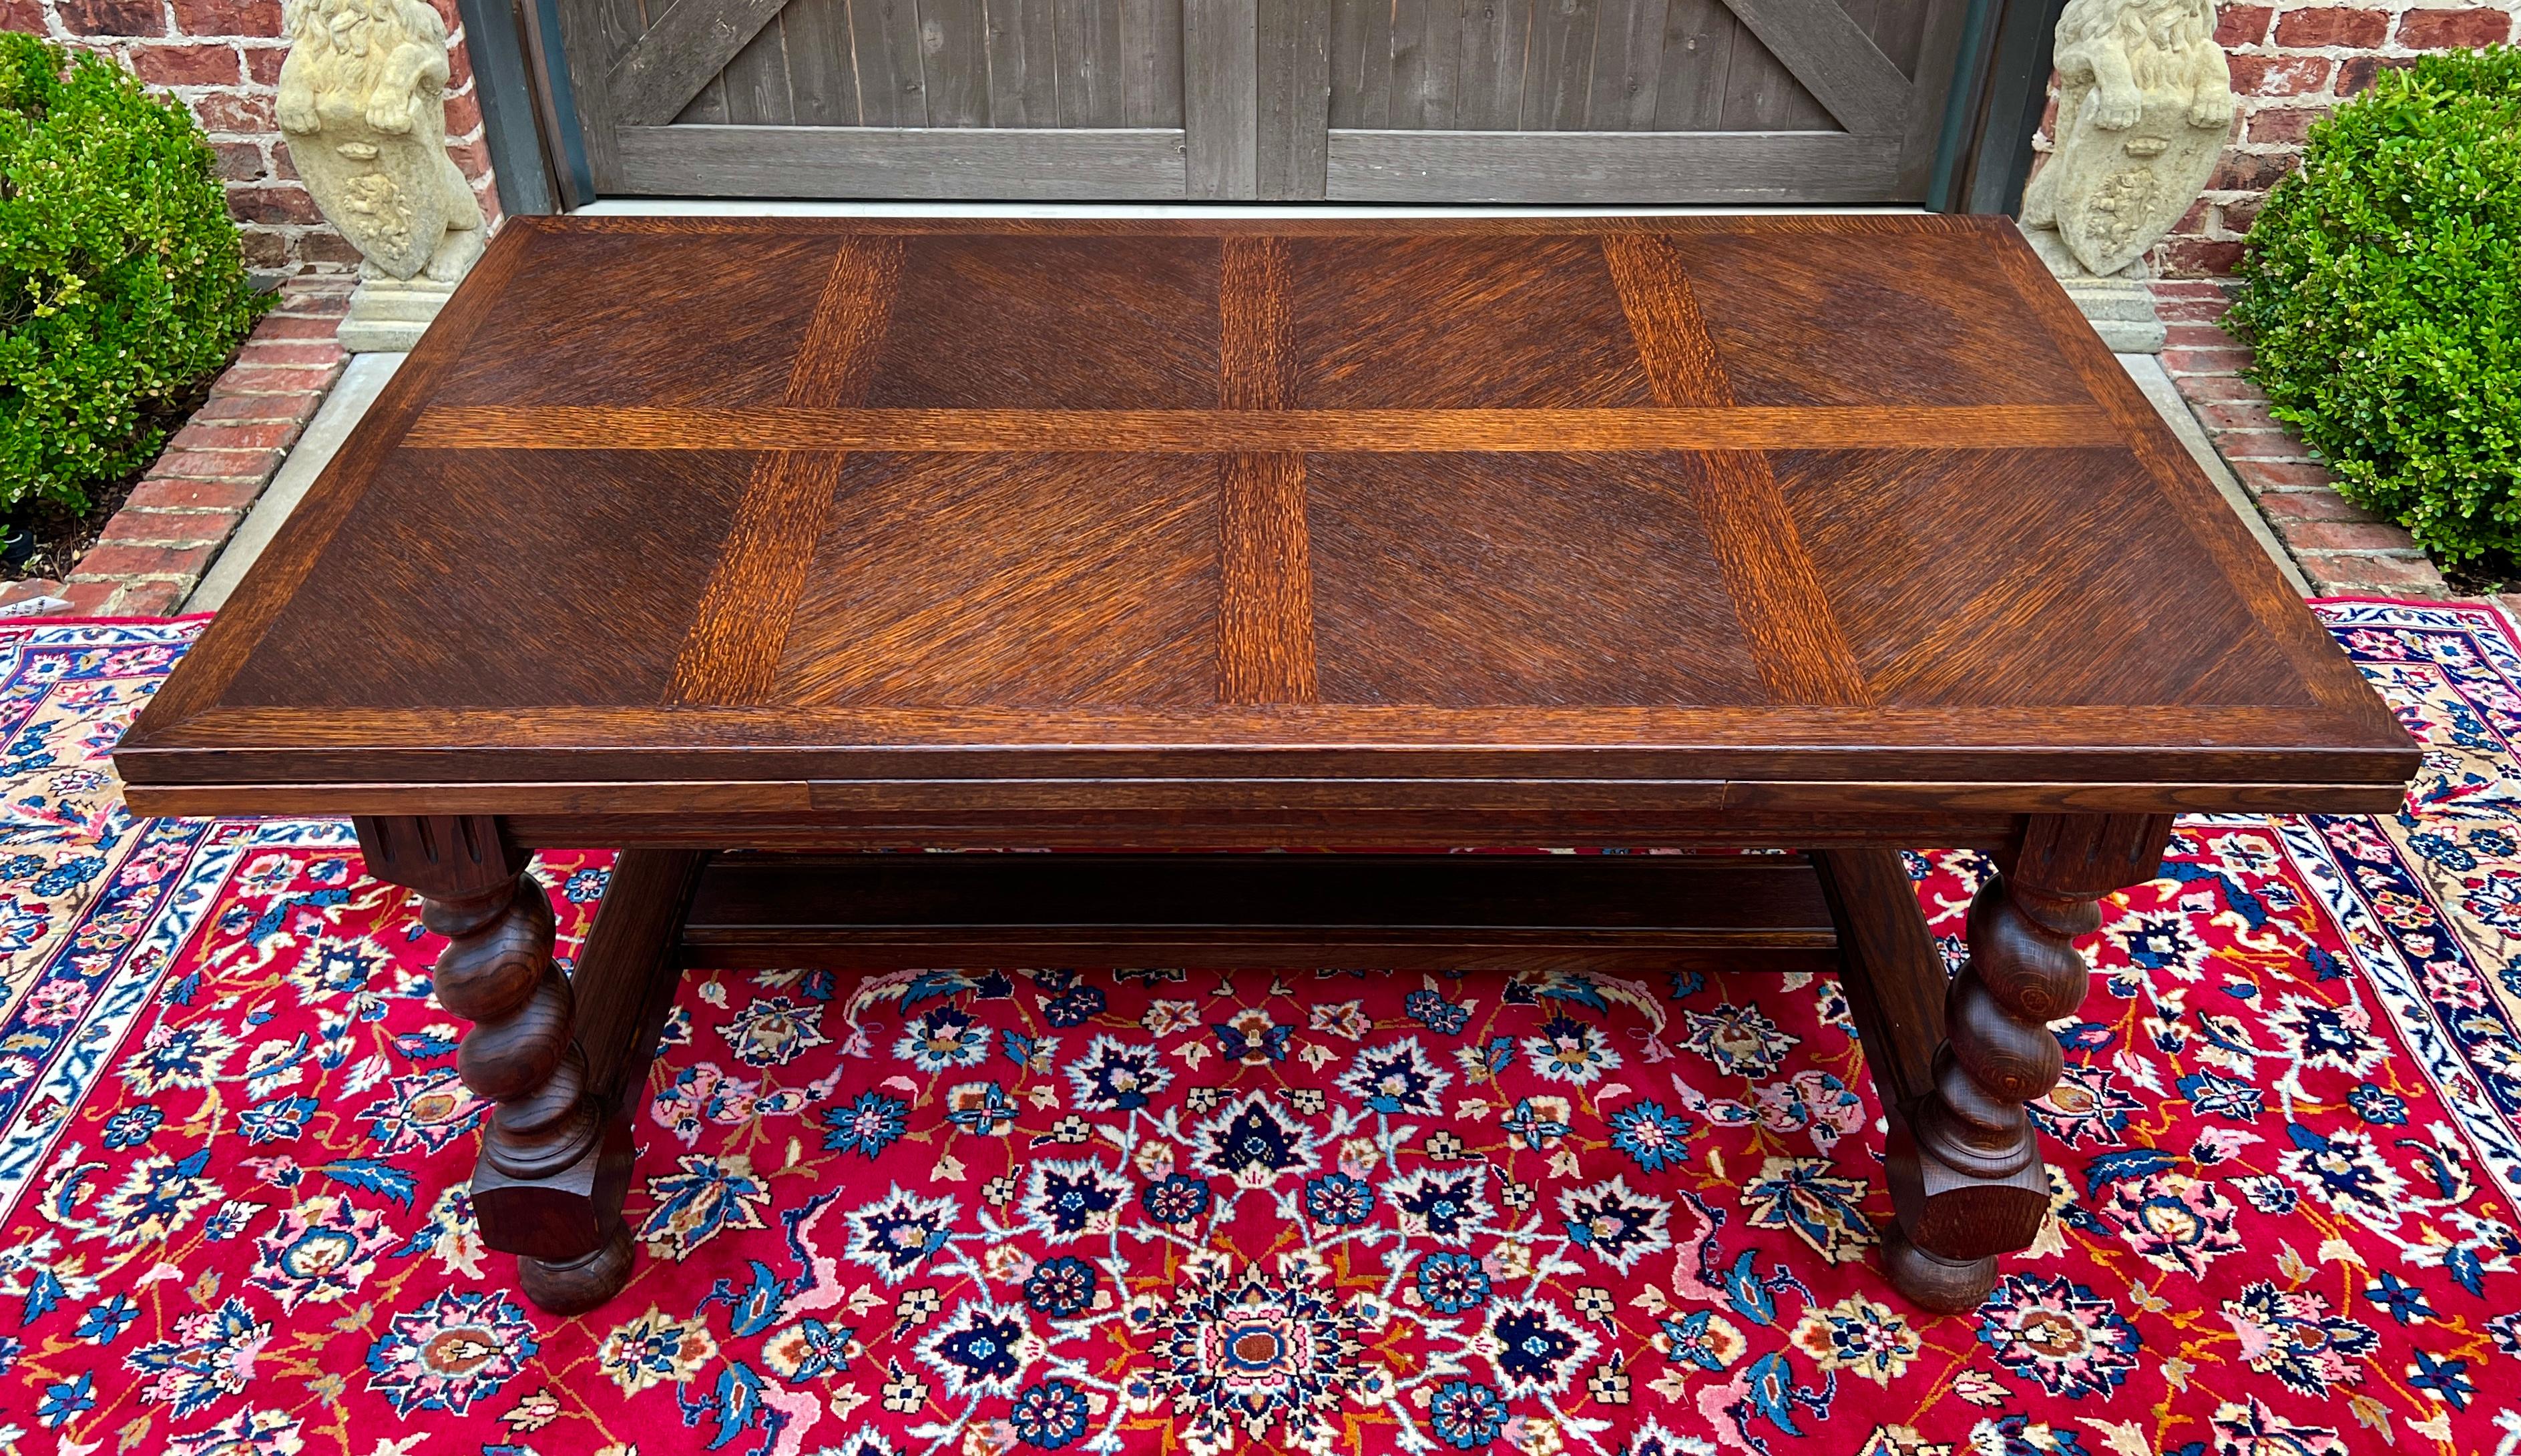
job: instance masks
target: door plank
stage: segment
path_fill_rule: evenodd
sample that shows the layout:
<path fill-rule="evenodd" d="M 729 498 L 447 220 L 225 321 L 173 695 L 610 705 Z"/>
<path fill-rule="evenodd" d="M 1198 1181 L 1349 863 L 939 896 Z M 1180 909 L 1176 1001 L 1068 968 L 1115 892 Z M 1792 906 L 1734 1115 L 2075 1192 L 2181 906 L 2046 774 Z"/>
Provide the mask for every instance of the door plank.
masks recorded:
<path fill-rule="evenodd" d="M 1123 124 L 1124 113 L 1121 56 L 1120 14 L 1121 0 L 1054 0 L 1054 32 L 1057 40 L 1058 124 L 1068 127 L 1116 127 Z"/>
<path fill-rule="evenodd" d="M 1177 129 L 789 127 L 773 128 L 683 124 L 620 129 L 621 191 L 647 194 L 735 197 L 869 196 L 922 199 L 1178 201 L 1184 196 L 1183 133 Z"/>
<path fill-rule="evenodd" d="M 1914 76 L 1930 0 L 1859 0 L 1859 5 L 1851 5 L 1850 14 L 1860 23 L 1888 59 L 1905 74 Z"/>
<path fill-rule="evenodd" d="M 1192 201 L 1249 200 L 1258 197 L 1259 96 L 1258 91 L 1259 0 L 1183 0 L 1183 27 L 1186 64 L 1184 79 L 1185 195 Z"/>
<path fill-rule="evenodd" d="M 557 33 L 537 21 L 529 21 L 546 55 L 557 53 L 557 63 L 567 71 L 568 89 L 573 99 L 592 181 L 600 189 L 616 185 L 618 168 L 614 149 L 616 119 L 609 85 L 610 64 L 631 46 L 638 29 L 637 13 L 632 0 L 553 0 L 558 22 Z M 527 0 L 529 17 L 543 14 L 533 0 Z"/>
<path fill-rule="evenodd" d="M 1948 93 L 1957 82 L 1960 43 L 1969 0 L 1923 0 L 1923 14 L 1917 23 L 1919 35 L 1914 63 L 1914 93 L 1921 101 L 1910 109 L 1899 169 L 1899 185 L 1905 196 L 1923 198 L 1928 188 L 1941 138 L 1941 128 Z"/>
<path fill-rule="evenodd" d="M 784 125 L 794 120 L 783 22 L 776 16 L 727 66 L 720 78 L 726 87 L 727 107 L 726 120 L 731 123 Z"/>
<path fill-rule="evenodd" d="M 1458 0 L 1427 0 L 1425 12 L 1427 64 L 1424 93 L 1417 102 L 1418 125 L 1427 129 L 1449 129 L 1457 124 L 1462 80 L 1460 60 L 1462 11 Z"/>
<path fill-rule="evenodd" d="M 1603 0 L 1596 21 L 1596 38 L 1586 115 L 1586 129 L 1643 131 L 1655 128 L 1670 0 Z"/>
<path fill-rule="evenodd" d="M 1333 202 L 1663 203 L 1874 203 L 1900 200 L 1894 165 L 1901 139 L 1831 132 L 1573 132 L 1526 133 L 1335 130 L 1329 136 L 1326 198 Z"/>
<path fill-rule="evenodd" d="M 936 127 L 978 127 L 990 125 L 986 18 L 984 0 L 917 0 L 917 50 L 926 100 L 928 125 Z"/>
<path fill-rule="evenodd" d="M 1720 128 L 1727 130 L 1829 130 L 1835 125 L 1831 114 L 1772 53 L 1766 50 L 1745 27 L 1738 33 L 1727 71 Z"/>
<path fill-rule="evenodd" d="M 1381 128 L 1390 125 L 1394 80 L 1392 5 L 1389 0 L 1337 0 L 1335 38 L 1338 73 L 1334 91 L 1332 125 Z"/>
<path fill-rule="evenodd" d="M 1522 128 L 1534 131 L 1573 131 L 1585 129 L 1597 16 L 1597 0 L 1537 0 L 1532 11 L 1532 24 L 1522 107 Z"/>
<path fill-rule="evenodd" d="M 1747 28 L 1851 133 L 1898 131 L 1906 118 L 1910 82 L 1834 0 L 1724 0 Z"/>
<path fill-rule="evenodd" d="M 1748 34 L 1720 0 L 1669 0 L 1653 129 L 1665 131 L 1721 131 L 1728 71 L 1737 38 Z"/>
<path fill-rule="evenodd" d="M 861 120 L 846 0 L 792 0 L 779 19 L 787 40 L 793 118 L 795 123 L 808 125 L 855 125 Z"/>
<path fill-rule="evenodd" d="M 1257 196 L 1264 200 L 1317 200 L 1324 196 L 1332 61 L 1330 50 L 1333 0 L 1258 0 Z"/>
<path fill-rule="evenodd" d="M 922 127 L 927 123 L 925 85 L 920 60 L 915 0 L 848 0 L 853 50 L 859 82 L 861 111 L 866 126 Z"/>
<path fill-rule="evenodd" d="M 723 72 L 710 79 L 674 118 L 677 123 L 727 124 L 729 112 Z"/>
<path fill-rule="evenodd" d="M 1461 81 L 1457 95 L 1455 127 L 1463 130 L 1507 132 L 1522 125 L 1526 44 L 1531 23 L 1534 0 L 1463 0 L 1459 33 Z"/>
<path fill-rule="evenodd" d="M 988 0 L 991 125 L 1001 127 L 1050 127 L 1058 124 L 1057 48 L 1053 0 Z"/>
<path fill-rule="evenodd" d="M 1386 124 L 1395 129 L 1441 128 L 1449 122 L 1459 62 L 1459 13 L 1457 0 L 1391 0 L 1391 89 Z"/>
<path fill-rule="evenodd" d="M 1123 0 L 1122 34 L 1123 66 L 1123 124 L 1131 127 L 1175 126 L 1182 123 L 1183 65 L 1181 15 L 1178 0 Z"/>
<path fill-rule="evenodd" d="M 664 123 L 677 114 L 772 21 L 786 0 L 674 0 L 609 70 L 607 87 L 615 118 L 623 125 Z"/>

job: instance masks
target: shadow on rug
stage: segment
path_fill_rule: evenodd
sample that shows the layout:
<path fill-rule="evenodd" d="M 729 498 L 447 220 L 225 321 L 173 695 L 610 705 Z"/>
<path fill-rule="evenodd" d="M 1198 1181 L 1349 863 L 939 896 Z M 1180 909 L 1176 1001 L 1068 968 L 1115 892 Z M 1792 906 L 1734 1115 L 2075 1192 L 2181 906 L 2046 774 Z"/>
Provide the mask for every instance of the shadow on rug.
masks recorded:
<path fill-rule="evenodd" d="M 1784 1452 L 2237 1456 L 2521 1448 L 2508 1373 L 2520 1356 L 2521 1036 L 2521 648 L 2486 611 L 2343 601 L 2320 610 L 2432 751 L 2400 818 L 2185 820 L 2162 879 L 2112 900 L 2064 1082 L 2042 1108 L 2055 1214 L 1975 1315 L 1931 1319 L 1899 1303 L 1874 1268 L 1881 1125 L 1834 979 L 948 970 L 865 980 L 805 973 L 690 975 L 645 1101 L 629 1213 L 645 1251 L 628 1291 L 578 1321 L 537 1313 L 476 1236 L 465 1199 L 480 1113 L 454 1076 L 455 1024 L 429 999 L 430 938 L 404 892 L 366 880 L 344 825 L 126 820 L 103 753 L 192 635 L 187 623 L 0 626 L 7 800 L 0 826 L 0 1452 L 416 1453 L 1257 1451 Z M 1981 863 L 1928 854 L 1911 865 L 1948 952 Z M 605 855 L 545 855 L 569 952 L 602 888 Z"/>

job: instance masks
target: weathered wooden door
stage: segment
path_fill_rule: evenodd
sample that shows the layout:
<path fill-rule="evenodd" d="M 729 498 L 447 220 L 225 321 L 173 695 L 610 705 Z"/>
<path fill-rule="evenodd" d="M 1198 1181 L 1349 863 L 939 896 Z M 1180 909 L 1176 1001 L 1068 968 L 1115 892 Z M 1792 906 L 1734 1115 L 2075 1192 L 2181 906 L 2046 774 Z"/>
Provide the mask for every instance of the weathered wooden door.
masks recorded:
<path fill-rule="evenodd" d="M 1832 204 L 1912 201 L 1923 196 L 1965 0 L 561 0 L 571 82 L 599 193 L 731 197 L 1221 201 Z"/>

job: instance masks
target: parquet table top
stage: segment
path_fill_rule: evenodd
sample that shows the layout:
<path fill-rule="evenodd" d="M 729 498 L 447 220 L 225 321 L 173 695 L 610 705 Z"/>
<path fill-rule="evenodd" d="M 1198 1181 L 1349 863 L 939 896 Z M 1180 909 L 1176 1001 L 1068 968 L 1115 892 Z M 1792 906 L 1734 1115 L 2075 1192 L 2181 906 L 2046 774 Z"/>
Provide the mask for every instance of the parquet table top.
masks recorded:
<path fill-rule="evenodd" d="M 2415 751 L 2003 219 L 1883 216 L 1465 221 L 1064 222 L 971 220 L 514 219 L 116 756 L 143 811 L 752 815 L 1184 813 L 1712 812 L 2383 809 L 2415 766 Z"/>

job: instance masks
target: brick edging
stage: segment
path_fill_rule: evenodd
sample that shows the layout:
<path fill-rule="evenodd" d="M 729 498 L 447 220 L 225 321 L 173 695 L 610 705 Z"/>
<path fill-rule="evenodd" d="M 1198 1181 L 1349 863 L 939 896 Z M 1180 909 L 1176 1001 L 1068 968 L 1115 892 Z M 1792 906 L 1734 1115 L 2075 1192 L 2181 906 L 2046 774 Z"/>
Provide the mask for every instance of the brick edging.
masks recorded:
<path fill-rule="evenodd" d="M 2453 595 L 2442 575 L 2406 529 L 2346 501 L 2334 488 L 2334 478 L 2291 430 L 2271 416 L 2267 395 L 2240 372 L 2251 362 L 2251 349 L 2220 327 L 2235 286 L 2224 280 L 2156 280 L 2150 285 L 2168 333 L 2161 363 L 2206 432 L 2318 596 L 2368 595 L 2442 600 Z"/>
<path fill-rule="evenodd" d="M 148 616 L 171 614 L 191 592 L 269 482 L 342 373 L 346 357 L 334 337 L 348 304 L 351 280 L 318 278 L 289 283 L 278 306 L 258 323 L 233 363 L 215 380 L 206 400 L 169 442 L 64 582 L 36 577 L 0 585 L 0 607 L 41 596 L 65 600 L 53 614 Z"/>

